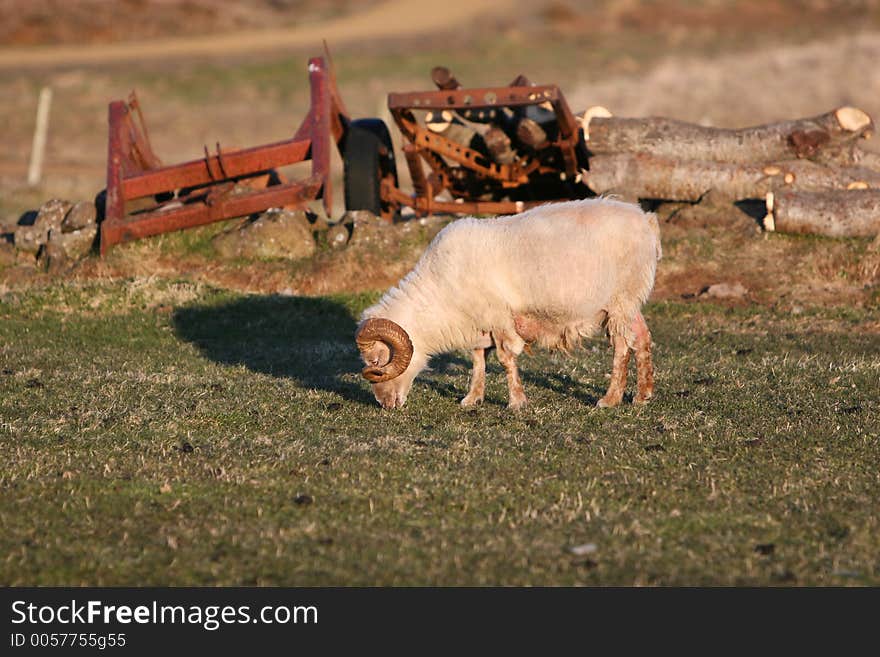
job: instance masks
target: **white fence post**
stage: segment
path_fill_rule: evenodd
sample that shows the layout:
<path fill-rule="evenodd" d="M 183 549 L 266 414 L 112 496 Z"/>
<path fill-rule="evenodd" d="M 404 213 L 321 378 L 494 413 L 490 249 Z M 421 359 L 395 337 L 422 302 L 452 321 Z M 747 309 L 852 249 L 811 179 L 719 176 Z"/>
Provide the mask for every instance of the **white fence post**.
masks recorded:
<path fill-rule="evenodd" d="M 35 186 L 40 183 L 49 121 L 49 115 L 52 97 L 52 91 L 50 87 L 43 87 L 40 92 L 37 111 L 30 163 L 27 181 L 29 186 Z"/>

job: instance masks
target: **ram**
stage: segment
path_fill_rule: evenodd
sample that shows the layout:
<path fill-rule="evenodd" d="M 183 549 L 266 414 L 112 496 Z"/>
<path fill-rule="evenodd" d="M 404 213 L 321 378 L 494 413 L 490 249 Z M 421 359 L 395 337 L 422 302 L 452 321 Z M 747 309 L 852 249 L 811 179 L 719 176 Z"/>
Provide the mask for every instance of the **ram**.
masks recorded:
<path fill-rule="evenodd" d="M 661 250 L 657 218 L 634 205 L 606 198 L 599 198 L 541 206 L 517 215 L 487 219 L 464 218 L 450 223 L 435 237 L 413 270 L 364 312 L 356 334 L 356 343 L 365 364 L 362 374 L 371 383 L 376 400 L 386 409 L 403 406 L 416 376 L 427 367 L 431 355 L 463 349 L 473 352 L 473 368 L 469 391 L 461 402 L 465 407 L 481 403 L 484 399 L 486 350 L 494 347 L 507 375 L 510 409 L 518 409 L 527 402 L 516 364 L 517 356 L 529 345 L 567 350 L 604 327 L 614 351 L 610 386 L 597 405 L 605 408 L 620 404 L 625 389 L 630 352 L 635 351 L 638 381 L 634 403 L 646 403 L 654 391 L 650 333 L 640 310 L 652 291 Z"/>

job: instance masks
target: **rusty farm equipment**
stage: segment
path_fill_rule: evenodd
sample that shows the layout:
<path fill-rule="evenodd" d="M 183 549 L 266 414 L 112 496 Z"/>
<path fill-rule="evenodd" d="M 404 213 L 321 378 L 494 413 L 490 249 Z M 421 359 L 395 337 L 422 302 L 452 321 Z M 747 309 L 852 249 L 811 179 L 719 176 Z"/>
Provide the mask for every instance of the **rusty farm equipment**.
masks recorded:
<path fill-rule="evenodd" d="M 179 164 L 165 166 L 154 153 L 139 102 L 134 92 L 127 101 L 110 102 L 106 199 L 100 237 L 102 254 L 114 244 L 263 211 L 272 207 L 300 207 L 320 197 L 329 217 L 333 205 L 330 178 L 331 141 L 335 143 L 343 161 L 346 210 L 369 210 L 391 222 L 403 207 L 412 207 L 417 214 L 448 213 L 512 213 L 538 203 L 582 197 L 590 194 L 579 178 L 587 157 L 579 124 L 556 85 L 533 85 L 521 75 L 507 87 L 463 89 L 445 67 L 432 70 L 437 91 L 389 94 L 388 107 L 405 141 L 403 151 L 413 185 L 412 194 L 400 189 L 389 127 L 379 118 L 350 119 L 340 96 L 328 58 L 314 57 L 309 62 L 311 101 L 309 113 L 291 139 L 244 149 L 204 148 L 204 157 Z M 277 168 L 311 159 L 311 176 L 291 182 L 278 175 Z"/>
<path fill-rule="evenodd" d="M 504 214 L 549 201 L 579 198 L 592 194 L 582 183 L 580 173 L 588 164 L 580 123 L 571 111 L 561 90 L 556 85 L 534 85 L 521 75 L 508 86 L 464 89 L 445 67 L 436 67 L 431 73 L 438 90 L 389 94 L 387 106 L 406 143 L 403 152 L 413 185 L 412 195 L 400 189 L 388 127 L 379 119 L 354 120 L 344 153 L 346 205 L 347 209 L 367 209 L 390 220 L 401 207 L 410 206 L 419 214 L 446 213 L 485 213 Z"/>
<path fill-rule="evenodd" d="M 109 137 L 105 217 L 101 227 L 100 244 L 102 254 L 114 244 L 263 211 L 272 207 L 303 207 L 310 201 L 321 198 L 329 214 L 332 202 L 330 176 L 331 138 L 339 149 L 346 134 L 349 118 L 338 92 L 332 71 L 323 57 L 309 59 L 311 104 L 309 112 L 292 138 L 251 148 L 228 150 L 217 144 L 213 155 L 205 146 L 203 158 L 174 165 L 163 165 L 153 151 L 140 107 L 134 94 L 126 101 L 113 101 L 109 107 Z M 277 168 L 311 159 L 311 175 L 304 180 L 288 181 L 274 172 Z M 126 203 L 138 199 L 145 206 L 127 214 Z"/>

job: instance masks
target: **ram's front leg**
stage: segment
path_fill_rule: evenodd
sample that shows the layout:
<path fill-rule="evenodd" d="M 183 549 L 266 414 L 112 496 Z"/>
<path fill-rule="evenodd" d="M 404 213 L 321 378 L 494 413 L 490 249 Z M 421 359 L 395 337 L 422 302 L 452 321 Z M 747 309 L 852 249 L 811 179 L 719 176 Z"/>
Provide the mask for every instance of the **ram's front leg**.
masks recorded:
<path fill-rule="evenodd" d="M 480 404 L 484 401 L 486 373 L 486 364 L 485 357 L 486 349 L 482 348 L 477 348 L 472 351 L 473 357 L 473 365 L 470 383 L 470 388 L 467 394 L 460 402 L 462 406 L 467 407 L 474 406 Z"/>
<path fill-rule="evenodd" d="M 516 362 L 517 357 L 524 347 L 524 342 L 519 337 L 513 338 L 500 337 L 493 334 L 499 360 L 505 369 L 506 373 L 509 391 L 509 399 L 508 408 L 515 410 L 521 409 L 527 404 L 527 400 L 522 383 L 520 379 Z"/>

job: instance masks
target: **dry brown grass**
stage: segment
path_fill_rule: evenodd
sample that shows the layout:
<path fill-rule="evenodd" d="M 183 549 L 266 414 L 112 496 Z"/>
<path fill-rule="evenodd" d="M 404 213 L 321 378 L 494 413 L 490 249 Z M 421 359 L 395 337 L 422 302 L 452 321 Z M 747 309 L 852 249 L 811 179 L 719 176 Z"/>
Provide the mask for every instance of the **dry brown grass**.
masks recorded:
<path fill-rule="evenodd" d="M 354 116 L 376 115 L 387 91 L 427 87 L 429 65 L 450 62 L 469 84 L 490 84 L 509 79 L 525 61 L 549 80 L 560 81 L 574 110 L 600 102 L 621 115 L 659 114 L 716 125 L 743 125 L 822 112 L 836 105 L 855 104 L 880 117 L 880 32 L 870 3 L 849 3 L 837 21 L 828 21 L 829 5 L 793 2 L 649 3 L 639 1 L 595 3 L 547 2 L 519 13 L 516 22 L 502 17 L 485 24 L 498 27 L 498 38 L 488 44 L 464 29 L 446 44 L 427 38 L 416 48 L 405 40 L 354 52 L 343 47 L 336 58 L 344 97 Z M 289 135 L 305 113 L 307 101 L 305 55 L 226 62 L 183 61 L 174 65 L 39 71 L 0 74 L 0 109 L 8 135 L 0 165 L 0 223 L 15 221 L 19 212 L 49 197 L 89 198 L 103 186 L 106 132 L 105 104 L 138 85 L 156 150 L 168 163 L 197 157 L 202 144 L 244 145 L 269 142 Z M 655 299 L 689 298 L 717 282 L 740 282 L 750 291 L 742 301 L 789 307 L 826 303 L 839 306 L 875 304 L 880 257 L 861 240 L 843 241 L 757 235 L 753 219 L 707 214 L 698 224 L 670 222 L 663 227 L 666 256 L 660 268 Z M 388 287 L 412 266 L 424 242 L 401 236 L 389 253 L 364 248 L 335 253 L 322 252 L 310 262 L 218 262 L 207 243 L 215 226 L 185 237 L 167 236 L 113 250 L 109 258 L 87 262 L 75 273 L 82 279 L 125 277 L 183 278 L 243 291 L 313 294 Z M 42 84 L 51 84 L 55 91 L 45 185 L 37 191 L 21 187 L 30 141 L 33 103 Z M 2 274 L 6 286 L 47 285 L 52 279 L 37 271 L 12 268 Z M 341 214 L 340 162 L 334 155 L 336 215 Z M 543 47 L 526 51 L 520 46 L 533 36 Z M 589 26 L 579 34 L 565 32 L 565 26 L 584 23 Z M 839 31 L 854 25 L 855 33 L 842 37 Z"/>
<path fill-rule="evenodd" d="M 378 0 L 335 0 L 328 2 L 309 0 L 71 0 L 60 3 L 49 0 L 0 0 L 0 42 L 7 45 L 29 46 L 61 43 L 90 44 L 179 36 L 229 32 L 237 30 L 284 26 L 316 21 L 374 3 Z"/>

